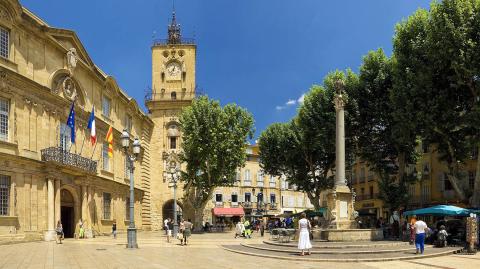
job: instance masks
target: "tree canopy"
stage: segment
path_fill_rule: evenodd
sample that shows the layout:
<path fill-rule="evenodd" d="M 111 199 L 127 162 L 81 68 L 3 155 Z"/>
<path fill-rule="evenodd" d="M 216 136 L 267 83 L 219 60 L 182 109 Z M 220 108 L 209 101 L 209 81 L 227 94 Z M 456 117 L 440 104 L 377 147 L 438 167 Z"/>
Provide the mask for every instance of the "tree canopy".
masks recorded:
<path fill-rule="evenodd" d="M 203 218 L 203 212 L 207 203 L 211 198 L 213 191 L 216 187 L 233 185 L 237 169 L 245 164 L 246 156 L 247 138 L 253 137 L 253 117 L 248 111 L 234 104 L 228 104 L 222 108 L 218 101 L 212 100 L 205 96 L 193 100 L 192 106 L 184 108 L 180 118 L 180 122 L 182 130 L 182 149 L 181 160 L 186 163 L 186 168 L 182 175 L 181 180 L 185 183 L 184 192 L 184 201 L 195 210 L 195 226 L 200 228 Z"/>
<path fill-rule="evenodd" d="M 346 96 L 358 78 L 350 70 L 345 73 L 339 71 L 328 74 L 322 86 L 314 85 L 306 95 L 303 103 L 299 109 L 298 114 L 293 120 L 287 123 L 276 123 L 271 125 L 260 135 L 259 142 L 261 167 L 269 174 L 278 176 L 283 175 L 289 183 L 294 184 L 300 190 L 305 192 L 317 211 L 320 207 L 320 195 L 322 191 L 333 187 L 333 176 L 331 172 L 335 165 L 335 110 L 333 102 L 334 90 L 334 82 L 339 79 L 346 81 Z M 346 128 L 350 128 L 349 120 Z M 347 106 L 353 105 L 347 102 Z M 353 143 L 347 143 L 347 147 Z"/>

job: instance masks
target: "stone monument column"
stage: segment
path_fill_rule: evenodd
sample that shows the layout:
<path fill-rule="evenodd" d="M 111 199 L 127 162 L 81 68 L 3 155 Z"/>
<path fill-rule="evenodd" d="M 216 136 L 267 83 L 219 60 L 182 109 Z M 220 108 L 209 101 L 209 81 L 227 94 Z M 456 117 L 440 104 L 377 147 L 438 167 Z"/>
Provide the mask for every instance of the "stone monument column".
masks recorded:
<path fill-rule="evenodd" d="M 335 107 L 336 111 L 336 161 L 335 186 L 346 186 L 345 171 L 345 137 L 344 114 L 344 100 L 341 92 L 335 95 L 334 100 Z"/>
<path fill-rule="evenodd" d="M 346 183 L 345 172 L 345 133 L 344 114 L 345 98 L 342 94 L 343 86 L 343 81 L 338 79 L 335 83 L 336 91 L 334 98 L 334 102 L 336 113 L 336 158 L 335 177 L 334 188 L 327 194 L 328 216 L 329 222 L 329 229 L 339 230 L 356 228 L 354 218 L 353 197 L 351 192 Z"/>

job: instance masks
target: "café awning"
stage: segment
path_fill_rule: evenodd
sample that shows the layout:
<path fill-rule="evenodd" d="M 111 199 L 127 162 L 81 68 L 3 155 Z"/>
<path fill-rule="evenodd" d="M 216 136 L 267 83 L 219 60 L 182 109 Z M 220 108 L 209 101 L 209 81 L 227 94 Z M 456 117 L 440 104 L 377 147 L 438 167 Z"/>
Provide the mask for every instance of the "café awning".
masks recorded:
<path fill-rule="evenodd" d="M 444 216 L 468 216 L 471 212 L 470 210 L 454 206 L 448 205 L 439 205 L 431 207 L 419 209 L 415 210 L 407 211 L 403 213 L 404 216 L 417 215 L 423 215 Z"/>
<path fill-rule="evenodd" d="M 213 214 L 216 216 L 223 216 L 227 217 L 236 216 L 244 216 L 245 214 L 243 208 L 239 207 L 237 208 L 213 208 Z"/>

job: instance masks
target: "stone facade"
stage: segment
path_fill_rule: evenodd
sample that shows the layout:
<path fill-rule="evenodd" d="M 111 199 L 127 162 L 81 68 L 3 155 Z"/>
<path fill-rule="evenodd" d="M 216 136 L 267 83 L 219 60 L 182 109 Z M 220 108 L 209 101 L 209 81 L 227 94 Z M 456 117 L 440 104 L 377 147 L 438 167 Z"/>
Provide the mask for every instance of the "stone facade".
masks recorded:
<path fill-rule="evenodd" d="M 135 221 L 138 228 L 150 227 L 149 213 L 150 147 L 150 141 L 154 123 L 139 108 L 136 102 L 122 91 L 112 77 L 107 75 L 94 64 L 74 32 L 51 27 L 24 8 L 15 0 L 0 2 L 0 25 L 2 44 L 0 62 L 0 103 L 2 107 L 2 128 L 0 138 L 0 176 L 1 194 L 0 235 L 41 238 L 47 231 L 51 232 L 58 220 L 62 220 L 66 236 L 72 236 L 77 232 L 79 219 L 83 220 L 88 231 L 94 234 L 110 233 L 113 221 L 117 221 L 118 229 L 125 229 L 127 224 L 126 206 L 129 194 L 129 174 L 126 170 L 125 158 L 120 145 L 120 132 L 128 128 L 132 139 L 137 136 L 141 141 L 143 149 L 135 171 Z M 76 144 L 70 144 L 70 129 L 66 125 L 73 99 L 75 101 Z M 104 140 L 109 126 L 113 126 L 113 158 L 104 158 Z M 90 133 L 87 129 L 88 117 L 95 106 L 97 145 L 90 144 Z"/>

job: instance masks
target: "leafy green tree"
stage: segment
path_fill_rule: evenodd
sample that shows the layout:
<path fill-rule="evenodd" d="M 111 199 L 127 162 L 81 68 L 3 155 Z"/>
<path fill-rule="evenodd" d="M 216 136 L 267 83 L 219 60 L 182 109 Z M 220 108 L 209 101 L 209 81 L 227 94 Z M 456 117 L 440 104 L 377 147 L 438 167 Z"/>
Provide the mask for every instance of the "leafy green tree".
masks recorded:
<path fill-rule="evenodd" d="M 184 202 L 194 210 L 194 227 L 201 230 L 204 208 L 211 199 L 213 191 L 216 187 L 233 185 L 237 169 L 245 164 L 247 139 L 253 137 L 253 117 L 248 111 L 233 104 L 228 104 L 222 108 L 218 101 L 210 100 L 206 95 L 194 100 L 191 106 L 185 108 L 181 114 L 180 121 L 182 132 L 182 149 L 181 160 L 186 163 L 186 169 L 182 173 L 181 180 L 185 183 L 184 190 Z"/>
<path fill-rule="evenodd" d="M 345 80 L 346 88 L 350 89 L 356 82 L 356 76 L 349 70 L 346 75 L 342 72 L 337 71 L 328 75 L 324 81 L 324 86 L 313 86 L 307 94 L 297 116 L 290 123 L 276 123 L 271 125 L 260 135 L 259 142 L 261 167 L 269 174 L 277 176 L 284 175 L 289 183 L 294 184 L 300 190 L 306 193 L 317 211 L 320 207 L 320 193 L 333 187 L 333 177 L 332 172 L 335 167 L 335 110 L 333 102 L 333 97 L 335 92 L 334 83 L 337 79 Z M 353 140 L 349 138 L 346 143 L 347 147 L 353 143 L 347 142 Z M 347 119 L 347 127 L 350 128 L 349 122 Z M 349 118 L 347 113 L 346 118 Z"/>
<path fill-rule="evenodd" d="M 479 101 L 479 82 L 478 78 L 479 70 L 479 26 L 480 0 L 445 0 L 432 3 L 430 12 L 420 10 L 397 26 L 394 42 L 394 53 L 398 66 L 396 85 L 403 96 L 397 96 L 397 101 L 406 98 L 413 100 L 413 110 L 408 107 L 420 127 L 422 137 L 431 143 L 435 145 L 441 160 L 446 162 L 448 169 L 448 178 L 460 199 L 466 200 L 466 184 L 462 183 L 460 172 L 462 165 L 469 157 L 473 146 L 478 147 L 480 126 Z M 480 176 L 478 172 L 474 188 L 480 191 Z M 479 201 L 478 192 L 473 192 L 476 196 L 473 200 Z M 477 165 L 480 169 L 480 160 L 477 159 Z"/>
<path fill-rule="evenodd" d="M 403 205 L 408 197 L 406 193 L 409 177 L 405 172 L 407 165 L 415 161 L 415 126 L 409 126 L 401 121 L 397 121 L 394 116 L 397 111 L 397 107 L 392 98 L 393 82 L 393 68 L 394 62 L 385 55 L 382 49 L 368 53 L 363 59 L 359 74 L 359 84 L 354 97 L 358 106 L 357 122 L 358 126 L 356 130 L 358 138 L 358 157 L 367 162 L 370 167 L 379 177 L 379 191 L 380 197 L 391 210 L 396 210 Z"/>

